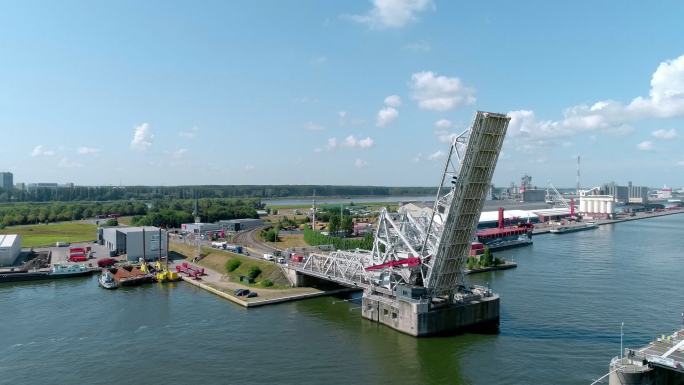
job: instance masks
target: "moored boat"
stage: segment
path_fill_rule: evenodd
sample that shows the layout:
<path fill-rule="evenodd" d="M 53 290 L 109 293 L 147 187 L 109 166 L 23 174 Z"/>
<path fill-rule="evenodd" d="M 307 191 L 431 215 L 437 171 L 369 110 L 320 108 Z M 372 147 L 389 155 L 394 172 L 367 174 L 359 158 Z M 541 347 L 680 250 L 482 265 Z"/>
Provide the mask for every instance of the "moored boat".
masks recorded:
<path fill-rule="evenodd" d="M 118 285 L 113 275 L 110 271 L 104 269 L 103 268 L 102 273 L 98 279 L 99 285 L 102 287 L 106 289 L 114 289 L 118 288 Z"/>
<path fill-rule="evenodd" d="M 137 285 L 148 282 L 152 282 L 154 279 L 154 274 L 144 271 L 137 267 L 129 265 L 120 267 L 110 268 L 109 271 L 113 276 L 115 280 L 119 286 L 130 286 Z"/>
<path fill-rule="evenodd" d="M 84 276 L 92 274 L 95 270 L 83 264 L 74 265 L 58 264 L 53 264 L 50 270 L 44 270 L 44 269 L 29 271 L 12 271 L 0 273 L 0 283 L 5 282 L 15 282 L 26 281 L 43 280 L 58 279 Z"/>
<path fill-rule="evenodd" d="M 594 229 L 598 228 L 598 224 L 591 222 L 587 222 L 579 225 L 567 226 L 562 226 L 555 228 L 549 230 L 550 233 L 559 234 L 587 230 Z"/>

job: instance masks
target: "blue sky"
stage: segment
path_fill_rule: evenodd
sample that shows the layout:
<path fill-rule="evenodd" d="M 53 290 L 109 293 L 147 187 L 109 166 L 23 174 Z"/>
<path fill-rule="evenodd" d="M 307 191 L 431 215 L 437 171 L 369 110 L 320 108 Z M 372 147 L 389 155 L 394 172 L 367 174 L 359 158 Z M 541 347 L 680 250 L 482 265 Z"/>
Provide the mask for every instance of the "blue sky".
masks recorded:
<path fill-rule="evenodd" d="M 513 118 L 494 180 L 501 187 L 529 172 L 537 185 L 574 186 L 576 155 L 582 156 L 583 186 L 612 180 L 650 185 L 684 185 L 684 30 L 681 26 L 684 2 L 575 1 L 563 3 L 543 1 L 517 2 L 504 1 L 470 2 L 417 0 L 327 1 L 85 2 L 5 2 L 0 13 L 0 168 L 14 172 L 16 182 L 74 182 L 78 184 L 312 184 L 435 185 L 450 135 L 467 128 L 476 109 L 509 113 Z"/>

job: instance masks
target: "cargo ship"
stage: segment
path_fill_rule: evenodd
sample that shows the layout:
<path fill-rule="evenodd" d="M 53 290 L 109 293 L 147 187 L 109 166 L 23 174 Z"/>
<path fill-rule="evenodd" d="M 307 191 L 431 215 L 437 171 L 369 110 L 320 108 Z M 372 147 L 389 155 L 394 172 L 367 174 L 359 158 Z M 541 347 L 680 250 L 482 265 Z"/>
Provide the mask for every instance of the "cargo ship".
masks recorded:
<path fill-rule="evenodd" d="M 578 225 L 568 226 L 560 226 L 556 228 L 550 229 L 549 232 L 555 234 L 560 234 L 580 231 L 594 229 L 598 228 L 598 224 L 592 222 L 583 223 Z"/>
<path fill-rule="evenodd" d="M 498 227 L 478 230 L 476 234 L 478 241 L 492 251 L 516 247 L 526 246 L 532 244 L 532 232 L 535 226 L 530 223 L 521 223 L 514 226 L 505 226 L 504 221 L 503 208 L 499 208 Z"/>
<path fill-rule="evenodd" d="M 17 282 L 24 281 L 45 280 L 67 278 L 90 275 L 97 270 L 90 268 L 83 264 L 73 265 L 53 264 L 50 270 L 39 270 L 31 271 L 23 270 L 7 271 L 0 273 L 0 283 L 5 282 Z"/>

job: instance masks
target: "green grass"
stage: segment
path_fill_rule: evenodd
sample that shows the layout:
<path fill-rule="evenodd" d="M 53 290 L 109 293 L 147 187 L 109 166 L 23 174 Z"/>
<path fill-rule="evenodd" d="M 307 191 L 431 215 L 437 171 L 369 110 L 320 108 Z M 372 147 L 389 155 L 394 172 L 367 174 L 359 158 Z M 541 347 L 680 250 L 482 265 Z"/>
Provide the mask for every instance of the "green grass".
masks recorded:
<path fill-rule="evenodd" d="M 268 288 L 274 289 L 289 288 L 289 282 L 278 265 L 272 262 L 251 258 L 243 255 L 221 250 L 206 247 L 202 247 L 201 254 L 205 256 L 197 263 L 200 265 L 229 276 L 232 282 L 240 283 L 246 286 L 263 286 L 259 284 L 265 280 L 269 280 L 274 284 Z M 179 254 L 188 259 L 196 254 L 196 247 L 174 243 L 170 243 L 170 250 Z M 255 279 L 255 283 L 251 285 L 238 281 L 241 275 L 248 275 L 249 269 L 254 266 L 259 267 L 261 274 Z M 239 267 L 230 273 L 227 267 L 229 261 L 234 259 L 238 260 L 241 262 Z"/>
<path fill-rule="evenodd" d="M 0 230 L 0 234 L 17 234 L 21 235 L 21 243 L 22 247 L 52 246 L 57 242 L 76 242 L 91 241 L 97 238 L 96 225 L 79 222 L 62 222 L 49 224 L 11 226 Z"/>

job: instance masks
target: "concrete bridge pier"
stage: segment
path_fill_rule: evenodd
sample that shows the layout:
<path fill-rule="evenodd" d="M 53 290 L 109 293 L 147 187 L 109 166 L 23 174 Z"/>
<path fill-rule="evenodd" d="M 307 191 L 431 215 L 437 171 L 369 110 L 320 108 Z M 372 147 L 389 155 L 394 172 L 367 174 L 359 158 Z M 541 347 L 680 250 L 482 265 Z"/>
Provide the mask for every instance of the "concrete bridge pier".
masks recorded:
<path fill-rule="evenodd" d="M 362 317 L 383 324 L 401 332 L 418 337 L 436 335 L 452 334 L 469 331 L 494 333 L 498 332 L 499 322 L 499 296 L 495 294 L 467 302 L 454 304 L 440 303 L 434 303 L 427 299 L 393 298 L 378 294 L 370 294 L 364 293 L 362 300 Z"/>

